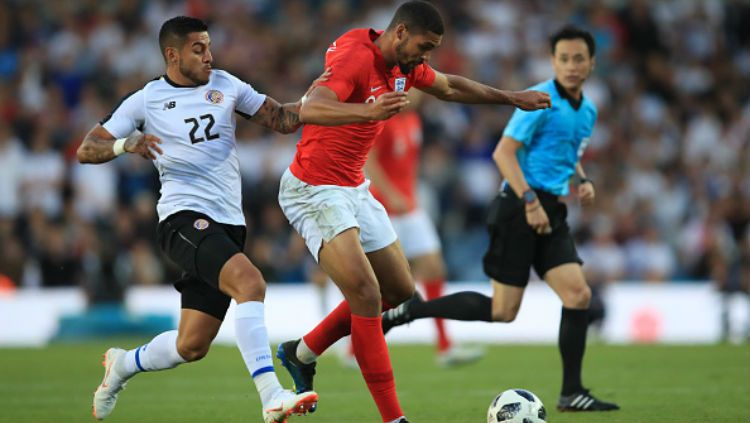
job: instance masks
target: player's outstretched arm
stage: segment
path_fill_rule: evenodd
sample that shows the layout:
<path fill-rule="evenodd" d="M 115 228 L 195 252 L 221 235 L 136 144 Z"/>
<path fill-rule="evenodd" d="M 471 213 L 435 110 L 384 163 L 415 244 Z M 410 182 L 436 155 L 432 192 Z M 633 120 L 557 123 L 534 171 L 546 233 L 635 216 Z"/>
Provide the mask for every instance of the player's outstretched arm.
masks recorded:
<path fill-rule="evenodd" d="M 311 91 L 301 105 L 300 112 L 300 117 L 303 123 L 327 126 L 333 126 L 387 119 L 404 109 L 409 103 L 404 92 L 389 92 L 382 95 L 372 103 L 357 104 L 340 102 L 334 91 L 324 86 L 318 86 Z"/>
<path fill-rule="evenodd" d="M 512 105 L 523 110 L 534 110 L 547 108 L 551 106 L 549 94 L 538 91 L 510 91 L 500 90 L 457 75 L 443 74 L 436 71 L 436 77 L 432 86 L 420 89 L 440 99 L 447 101 L 471 104 L 503 104 Z"/>
<path fill-rule="evenodd" d="M 330 69 L 326 69 L 319 77 L 314 80 L 304 96 L 298 101 L 294 103 L 287 103 L 282 105 L 277 101 L 271 97 L 267 97 L 264 103 L 250 120 L 275 131 L 286 134 L 294 132 L 302 125 L 299 115 L 301 103 L 319 83 L 327 81 L 331 73 Z"/>
<path fill-rule="evenodd" d="M 302 124 L 299 117 L 300 101 L 293 103 L 287 103 L 282 105 L 277 101 L 271 97 L 267 97 L 263 104 L 250 120 L 260 125 L 281 133 L 286 134 L 295 132 Z"/>
<path fill-rule="evenodd" d="M 155 153 L 164 154 L 159 146 L 161 142 L 156 136 L 143 134 L 134 135 L 124 139 L 118 140 L 99 124 L 98 124 L 90 130 L 77 150 L 77 158 L 80 163 L 90 163 L 95 164 L 107 162 L 113 159 L 122 153 L 127 152 L 141 155 L 143 158 L 152 160 L 156 158 Z"/>

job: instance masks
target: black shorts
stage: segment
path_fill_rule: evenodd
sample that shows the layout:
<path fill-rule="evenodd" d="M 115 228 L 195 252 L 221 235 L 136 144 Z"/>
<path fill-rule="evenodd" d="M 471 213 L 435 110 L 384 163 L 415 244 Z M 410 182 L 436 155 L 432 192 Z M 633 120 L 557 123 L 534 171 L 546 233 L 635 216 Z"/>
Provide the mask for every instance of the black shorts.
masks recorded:
<path fill-rule="evenodd" d="M 540 201 L 550 221 L 552 233 L 540 236 L 529 226 L 526 217 L 524 202 L 508 187 L 499 193 L 490 206 L 488 218 L 488 227 L 490 242 L 488 249 L 483 259 L 484 272 L 493 279 L 504 284 L 525 288 L 529 279 L 531 266 L 541 278 L 552 268 L 568 263 L 582 263 L 577 253 L 573 239 L 566 221 L 568 208 L 555 195 L 539 190 L 535 190 Z"/>
<path fill-rule="evenodd" d="M 168 217 L 157 226 L 157 240 L 163 252 L 183 270 L 182 278 L 174 283 L 175 288 L 181 293 L 182 308 L 198 310 L 223 320 L 230 303 L 231 298 L 219 290 L 219 275 L 222 267 L 232 256 L 243 251 L 246 235 L 246 227 L 218 223 L 206 215 L 191 211 L 182 211 Z"/>

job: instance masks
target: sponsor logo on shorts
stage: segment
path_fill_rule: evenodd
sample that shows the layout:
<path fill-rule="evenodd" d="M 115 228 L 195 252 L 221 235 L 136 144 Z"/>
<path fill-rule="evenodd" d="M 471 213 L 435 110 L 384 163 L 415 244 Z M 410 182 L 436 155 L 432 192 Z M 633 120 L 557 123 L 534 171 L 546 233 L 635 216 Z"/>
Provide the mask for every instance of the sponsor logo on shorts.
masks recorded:
<path fill-rule="evenodd" d="M 207 91 L 205 96 L 206 100 L 213 104 L 219 104 L 223 102 L 224 96 L 222 92 L 217 90 L 211 90 Z"/>
<path fill-rule="evenodd" d="M 203 219 L 196 219 L 193 225 L 195 229 L 199 230 L 203 230 L 209 227 L 209 223 L 207 220 Z"/>

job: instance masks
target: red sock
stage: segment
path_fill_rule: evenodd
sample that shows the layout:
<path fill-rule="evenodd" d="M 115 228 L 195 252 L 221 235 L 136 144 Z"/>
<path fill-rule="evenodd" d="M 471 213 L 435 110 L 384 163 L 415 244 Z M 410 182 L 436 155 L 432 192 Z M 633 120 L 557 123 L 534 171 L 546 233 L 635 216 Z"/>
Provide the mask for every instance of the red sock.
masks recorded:
<path fill-rule="evenodd" d="M 381 316 L 375 317 L 365 317 L 352 314 L 351 319 L 352 346 L 363 377 L 369 389 L 384 422 L 390 422 L 404 415 L 398 401 L 393 373 L 386 343 L 382 330 Z"/>
<path fill-rule="evenodd" d="M 438 338 L 438 351 L 443 352 L 449 350 L 451 343 L 446 331 L 444 321 L 442 318 L 435 318 L 434 321 L 436 326 Z M 443 296 L 444 279 L 436 279 L 434 280 L 424 282 L 424 286 L 426 294 L 426 298 L 428 301 Z"/>
<path fill-rule="evenodd" d="M 324 318 L 316 327 L 303 337 L 304 342 L 313 352 L 319 356 L 329 347 L 342 338 L 350 334 L 351 328 L 351 311 L 347 301 L 342 301 L 339 305 Z"/>
<path fill-rule="evenodd" d="M 305 343 L 313 352 L 319 356 L 328 348 L 340 339 L 350 334 L 352 325 L 351 320 L 351 311 L 347 301 L 342 301 L 339 305 L 324 318 L 316 327 L 303 337 Z M 393 307 L 383 302 L 382 307 L 384 311 Z"/>

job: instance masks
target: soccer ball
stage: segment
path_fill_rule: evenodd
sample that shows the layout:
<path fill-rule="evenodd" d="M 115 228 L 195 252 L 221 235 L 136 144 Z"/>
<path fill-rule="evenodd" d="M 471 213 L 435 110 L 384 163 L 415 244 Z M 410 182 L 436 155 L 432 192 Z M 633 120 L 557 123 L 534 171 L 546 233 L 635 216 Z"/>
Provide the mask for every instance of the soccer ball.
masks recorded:
<path fill-rule="evenodd" d="M 530 391 L 522 389 L 511 389 L 503 392 L 496 397 L 491 404 L 488 410 L 487 423 L 546 423 L 546 411 L 540 399 Z"/>

